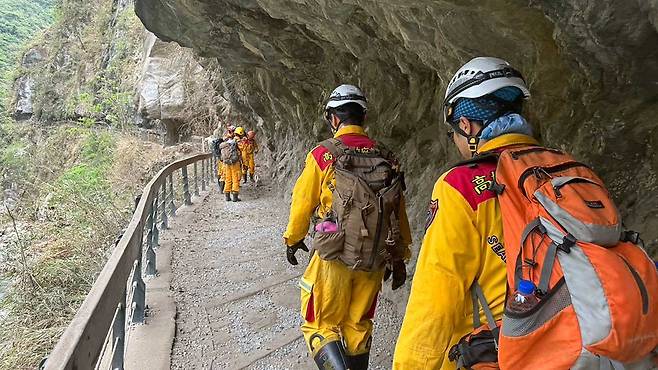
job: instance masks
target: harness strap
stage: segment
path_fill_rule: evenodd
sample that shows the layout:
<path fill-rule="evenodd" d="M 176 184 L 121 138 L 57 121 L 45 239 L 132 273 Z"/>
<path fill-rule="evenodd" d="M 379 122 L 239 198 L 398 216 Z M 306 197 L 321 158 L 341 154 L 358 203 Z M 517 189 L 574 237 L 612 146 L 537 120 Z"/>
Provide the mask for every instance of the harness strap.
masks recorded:
<path fill-rule="evenodd" d="M 543 266 L 541 271 L 539 283 L 537 288 L 540 295 L 544 295 L 548 293 L 549 282 L 555 262 L 557 254 L 558 247 L 555 242 L 551 242 L 549 246 L 545 257 Z"/>
<path fill-rule="evenodd" d="M 474 329 L 480 326 L 479 323 L 479 304 L 481 304 L 487 320 L 487 325 L 492 332 L 497 330 L 496 321 L 492 312 L 489 307 L 488 303 L 484 295 L 481 287 L 477 281 L 475 281 L 471 289 L 472 298 L 474 302 L 473 305 L 474 308 L 478 308 L 476 312 L 475 309 L 473 313 L 474 317 L 474 326 L 477 316 L 478 325 L 473 327 Z"/>
<path fill-rule="evenodd" d="M 478 329 L 481 325 L 480 317 L 479 313 L 480 309 L 479 299 L 475 290 L 473 286 L 470 291 L 471 291 L 472 304 L 473 310 L 473 329 Z M 476 284 L 478 283 L 473 283 Z"/>

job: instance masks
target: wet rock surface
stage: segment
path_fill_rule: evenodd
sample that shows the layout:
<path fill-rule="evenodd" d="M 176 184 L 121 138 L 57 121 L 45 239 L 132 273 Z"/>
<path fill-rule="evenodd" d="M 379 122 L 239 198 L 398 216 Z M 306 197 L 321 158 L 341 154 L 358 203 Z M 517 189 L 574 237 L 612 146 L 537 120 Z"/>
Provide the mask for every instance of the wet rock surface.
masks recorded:
<path fill-rule="evenodd" d="M 305 346 L 299 327 L 301 323 L 298 280 L 305 267 L 306 255 L 300 256 L 300 266 L 292 266 L 287 263 L 281 237 L 287 220 L 286 205 L 271 188 L 262 187 L 257 189 L 247 186 L 241 193 L 242 203 L 225 202 L 217 189 L 196 209 L 192 220 L 185 229 L 173 229 L 162 236 L 174 242 L 172 265 L 174 275 L 172 285 L 177 307 L 176 336 L 172 352 L 172 369 L 308 369 L 314 366 Z M 390 369 L 395 341 L 401 322 L 393 304 L 382 298 L 378 308 L 371 361 L 371 369 Z"/>
<path fill-rule="evenodd" d="M 525 74 L 533 95 L 527 115 L 546 144 L 572 151 L 578 158 L 591 164 L 603 176 L 620 205 L 627 225 L 642 231 L 649 246 L 658 246 L 658 168 L 656 118 L 658 114 L 658 33 L 655 1 L 642 0 L 623 2 L 610 0 L 593 2 L 581 0 L 553 1 L 440 1 L 418 0 L 400 2 L 360 0 L 351 1 L 273 0 L 236 1 L 137 0 L 134 7 L 147 28 L 164 40 L 171 40 L 194 49 L 205 68 L 218 72 L 217 93 L 232 103 L 233 111 L 260 125 L 281 189 L 289 189 L 301 167 L 303 156 L 318 140 L 329 135 L 321 120 L 322 102 L 334 86 L 345 81 L 361 85 L 369 96 L 369 132 L 400 154 L 406 168 L 411 218 L 418 236 L 434 180 L 457 156 L 442 133 L 440 104 L 447 81 L 461 64 L 476 55 L 499 56 L 509 60 Z"/>

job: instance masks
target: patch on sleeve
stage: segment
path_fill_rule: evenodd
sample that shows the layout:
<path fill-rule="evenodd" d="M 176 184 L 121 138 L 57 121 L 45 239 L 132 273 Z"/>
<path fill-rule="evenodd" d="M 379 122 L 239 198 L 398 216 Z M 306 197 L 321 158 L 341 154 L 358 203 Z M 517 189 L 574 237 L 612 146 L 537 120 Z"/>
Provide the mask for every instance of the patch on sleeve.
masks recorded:
<path fill-rule="evenodd" d="M 473 210 L 476 210 L 479 204 L 496 197 L 495 193 L 489 190 L 494 180 L 495 164 L 482 163 L 472 167 L 466 166 L 456 167 L 445 177 L 444 181 L 446 182 L 460 193 L 469 204 Z"/>
<path fill-rule="evenodd" d="M 438 199 L 435 199 L 430 201 L 428 209 L 426 216 L 425 228 L 425 232 L 430 227 L 434 220 L 438 212 L 439 206 Z"/>
<path fill-rule="evenodd" d="M 318 146 L 311 152 L 321 170 L 324 171 L 328 167 L 333 164 L 334 160 L 333 156 L 328 149 L 322 146 Z"/>

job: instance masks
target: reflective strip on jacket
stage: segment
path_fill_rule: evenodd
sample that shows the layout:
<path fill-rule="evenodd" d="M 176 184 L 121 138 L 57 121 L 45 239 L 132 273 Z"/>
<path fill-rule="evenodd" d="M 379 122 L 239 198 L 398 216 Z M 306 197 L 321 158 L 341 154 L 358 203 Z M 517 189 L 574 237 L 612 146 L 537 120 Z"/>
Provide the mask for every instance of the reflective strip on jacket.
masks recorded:
<path fill-rule="evenodd" d="M 321 218 L 331 209 L 332 199 L 332 193 L 329 186 L 335 184 L 333 163 L 334 159 L 331 153 L 325 148 L 321 146 L 317 146 L 307 155 L 304 168 L 293 189 L 292 200 L 289 222 L 283 237 L 287 245 L 293 245 L 302 240 L 307 235 L 312 215 Z M 376 143 L 366 135 L 362 126 L 348 125 L 340 128 L 334 136 L 340 140 L 348 147 L 372 148 Z M 402 198 L 399 217 L 402 242 L 407 248 L 411 243 L 411 235 L 406 212 L 404 198 Z"/>
<path fill-rule="evenodd" d="M 483 162 L 476 165 L 462 165 L 449 170 L 440 177 L 434 187 L 425 225 L 426 231 L 417 262 L 410 295 L 394 358 L 394 370 L 455 369 L 455 363 L 448 359 L 448 351 L 465 335 L 472 331 L 473 314 L 470 287 L 477 278 L 496 319 L 501 319 L 503 310 L 506 291 L 506 270 L 501 217 L 498 201 L 491 191 L 486 190 L 493 179 L 496 164 Z M 483 145 L 481 152 L 518 144 L 537 144 L 533 137 L 517 134 L 507 134 L 491 140 Z M 487 322 L 481 313 L 481 323 Z"/>

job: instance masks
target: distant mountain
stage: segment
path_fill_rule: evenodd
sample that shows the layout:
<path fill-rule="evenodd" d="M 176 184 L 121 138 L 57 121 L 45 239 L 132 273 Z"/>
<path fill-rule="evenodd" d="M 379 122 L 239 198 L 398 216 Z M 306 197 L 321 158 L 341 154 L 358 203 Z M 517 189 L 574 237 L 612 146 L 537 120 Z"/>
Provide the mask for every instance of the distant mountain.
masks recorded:
<path fill-rule="evenodd" d="M 17 54 L 22 48 L 24 43 L 39 32 L 51 24 L 54 18 L 54 14 L 53 10 L 56 0 L 0 0 L 0 96 L 4 95 L 6 89 L 5 84 L 8 78 L 7 73 L 16 62 Z"/>

